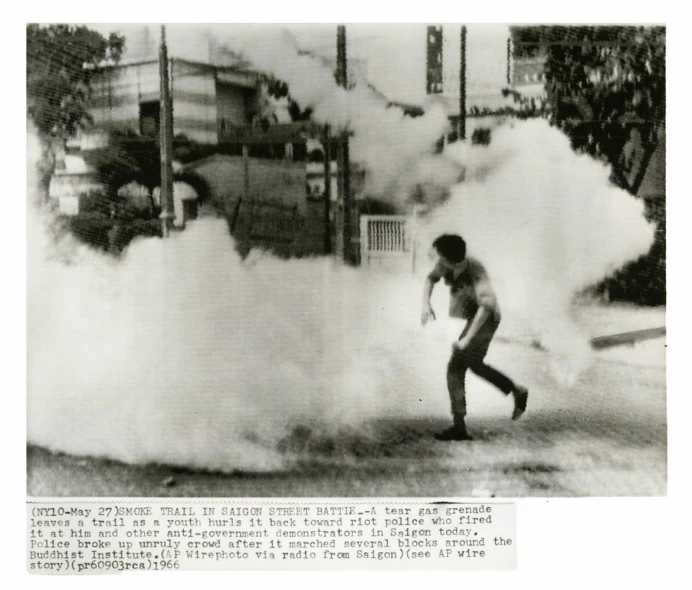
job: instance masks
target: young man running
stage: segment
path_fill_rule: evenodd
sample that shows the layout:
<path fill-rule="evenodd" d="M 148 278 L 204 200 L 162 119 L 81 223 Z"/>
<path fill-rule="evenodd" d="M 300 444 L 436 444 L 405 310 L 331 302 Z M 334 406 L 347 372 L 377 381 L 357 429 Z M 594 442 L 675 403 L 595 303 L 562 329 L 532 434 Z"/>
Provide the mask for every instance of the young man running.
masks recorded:
<path fill-rule="evenodd" d="M 505 395 L 512 394 L 514 399 L 513 421 L 519 419 L 525 411 L 528 397 L 528 389 L 516 384 L 505 375 L 483 362 L 501 319 L 499 305 L 485 269 L 477 260 L 466 257 L 466 244 L 462 237 L 454 234 L 440 235 L 432 244 L 438 256 L 438 263 L 426 278 L 421 319 L 423 325 L 436 318 L 430 303 L 430 298 L 436 283 L 442 278 L 450 288 L 450 317 L 466 319 L 467 323 L 458 340 L 453 344 L 451 357 L 447 369 L 447 380 L 454 425 L 435 436 L 439 440 L 450 441 L 470 440 L 465 423 L 466 410 L 465 389 L 465 377 L 467 368 L 500 389 Z"/>

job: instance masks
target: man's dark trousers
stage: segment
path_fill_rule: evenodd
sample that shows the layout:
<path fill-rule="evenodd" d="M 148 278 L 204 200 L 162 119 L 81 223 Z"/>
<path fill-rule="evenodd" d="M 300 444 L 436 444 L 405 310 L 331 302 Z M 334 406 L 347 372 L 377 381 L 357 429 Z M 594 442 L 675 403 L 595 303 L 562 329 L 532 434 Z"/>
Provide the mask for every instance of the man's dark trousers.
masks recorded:
<path fill-rule="evenodd" d="M 451 407 L 455 426 L 465 428 L 464 419 L 466 415 L 465 378 L 468 369 L 484 379 L 499 389 L 506 395 L 514 391 L 515 387 L 513 381 L 499 371 L 483 362 L 493 337 L 500 323 L 500 318 L 492 314 L 485 322 L 469 344 L 467 348 L 462 351 L 454 350 L 449 361 L 447 369 L 447 382 L 451 403 Z M 470 327 L 471 321 L 469 321 L 461 334 L 460 339 L 464 338 Z"/>

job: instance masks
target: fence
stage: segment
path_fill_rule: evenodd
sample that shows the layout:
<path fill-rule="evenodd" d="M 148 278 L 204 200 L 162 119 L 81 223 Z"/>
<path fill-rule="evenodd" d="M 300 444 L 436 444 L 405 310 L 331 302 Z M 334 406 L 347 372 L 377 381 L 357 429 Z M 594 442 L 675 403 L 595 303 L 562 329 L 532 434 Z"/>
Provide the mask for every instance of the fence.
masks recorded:
<path fill-rule="evenodd" d="M 270 200 L 247 200 L 239 199 L 234 203 L 226 202 L 223 210 L 229 222 L 230 230 L 242 255 L 246 255 L 253 248 L 257 247 L 268 250 L 281 257 L 296 257 L 320 255 L 324 253 L 324 238 L 323 207 L 314 210 L 310 205 L 307 211 L 301 212 L 298 206 Z"/>
<path fill-rule="evenodd" d="M 360 215 L 360 233 L 361 265 L 389 270 L 402 270 L 415 271 L 416 257 L 415 218 L 401 215 Z"/>

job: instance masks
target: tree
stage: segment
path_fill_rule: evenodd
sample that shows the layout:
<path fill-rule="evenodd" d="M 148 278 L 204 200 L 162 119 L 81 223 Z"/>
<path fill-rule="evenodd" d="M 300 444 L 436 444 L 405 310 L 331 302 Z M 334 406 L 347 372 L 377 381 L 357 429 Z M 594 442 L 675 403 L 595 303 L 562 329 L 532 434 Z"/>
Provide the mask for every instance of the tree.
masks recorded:
<path fill-rule="evenodd" d="M 32 121 L 41 139 L 44 150 L 41 184 L 43 195 L 47 199 L 49 182 L 54 169 L 53 145 L 55 141 L 63 142 L 91 122 L 88 109 L 91 82 L 98 65 L 104 62 L 117 62 L 122 54 L 125 43 L 125 38 L 113 32 L 107 37 L 84 26 L 60 24 L 48 26 L 29 24 L 27 28 L 27 115 Z"/>
<path fill-rule="evenodd" d="M 640 197 L 640 187 L 655 153 L 665 148 L 666 84 L 666 32 L 664 27 L 598 26 L 539 26 L 512 28 L 516 59 L 537 57 L 544 59 L 545 84 L 550 122 L 565 132 L 575 150 L 587 153 L 611 165 L 613 182 L 633 194 Z M 599 287 L 607 289 L 614 298 L 657 305 L 665 302 L 665 189 L 662 185 L 651 198 L 645 200 L 647 220 L 657 223 L 655 242 L 647 255 L 623 268 Z"/>
<path fill-rule="evenodd" d="M 539 26 L 535 27 L 518 27 L 513 30 L 515 57 L 545 57 L 545 82 L 551 122 L 567 134 L 575 150 L 585 152 L 612 165 L 615 183 L 635 193 L 637 188 L 626 180 L 621 160 L 625 147 L 635 131 L 641 138 L 646 153 L 654 149 L 659 137 L 659 131 L 665 120 L 665 27 L 601 26 Z"/>
<path fill-rule="evenodd" d="M 268 94 L 276 99 L 286 98 L 288 105 L 288 112 L 293 122 L 300 121 L 306 121 L 310 119 L 313 110 L 309 107 L 303 110 L 297 102 L 291 97 L 288 85 L 282 81 L 270 76 L 267 81 L 267 90 Z"/>
<path fill-rule="evenodd" d="M 85 160 L 95 169 L 100 182 L 106 187 L 106 196 L 108 204 L 118 202 L 118 192 L 121 187 L 132 182 L 145 186 L 151 193 L 155 187 L 160 185 L 160 152 L 158 144 L 153 138 L 143 138 L 131 132 L 112 132 L 109 138 L 108 144 L 102 148 L 93 150 L 84 155 Z M 151 205 L 153 210 L 153 201 Z"/>

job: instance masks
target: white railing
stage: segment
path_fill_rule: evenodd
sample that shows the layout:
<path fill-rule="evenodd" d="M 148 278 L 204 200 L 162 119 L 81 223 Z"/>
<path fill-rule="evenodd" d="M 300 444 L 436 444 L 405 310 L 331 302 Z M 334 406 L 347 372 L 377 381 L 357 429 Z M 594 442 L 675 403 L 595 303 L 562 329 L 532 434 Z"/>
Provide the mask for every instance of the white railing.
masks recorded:
<path fill-rule="evenodd" d="M 411 217 L 399 215 L 360 215 L 360 235 L 361 265 L 366 266 L 394 269 L 408 269 L 414 272 L 416 263 L 415 217 Z"/>

